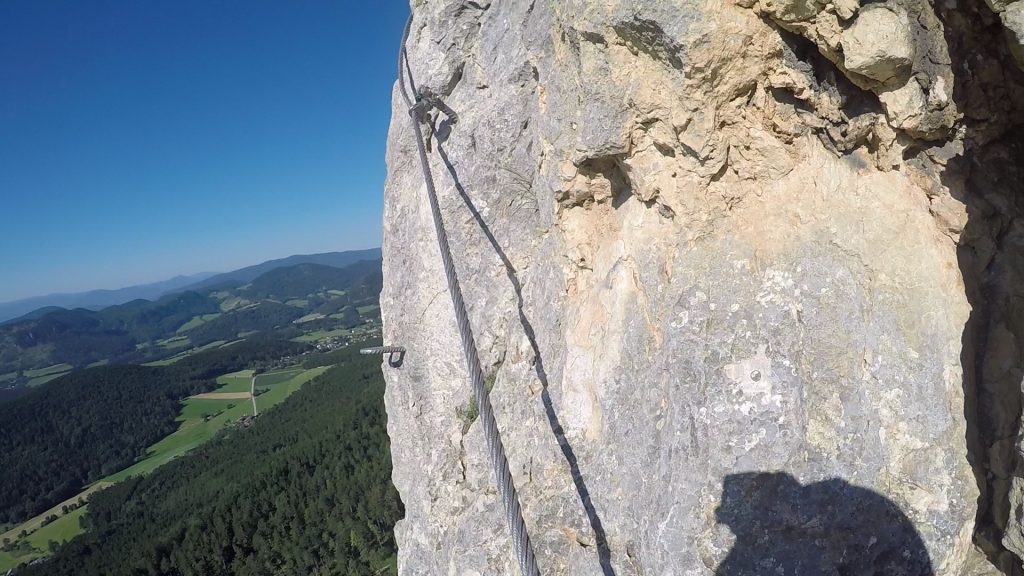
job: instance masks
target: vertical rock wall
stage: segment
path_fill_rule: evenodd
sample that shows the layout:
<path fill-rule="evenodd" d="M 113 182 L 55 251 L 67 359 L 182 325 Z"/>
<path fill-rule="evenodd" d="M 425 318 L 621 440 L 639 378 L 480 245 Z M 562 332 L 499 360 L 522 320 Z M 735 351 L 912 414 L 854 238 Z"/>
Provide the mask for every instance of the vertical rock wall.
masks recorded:
<path fill-rule="evenodd" d="M 1011 127 L 1022 119 L 1021 78 L 1009 42 L 991 42 L 984 34 L 1003 31 L 1003 18 L 979 0 L 934 5 L 924 0 L 874 2 L 799 0 L 503 0 L 416 0 L 408 47 L 416 82 L 438 93 L 459 115 L 458 124 L 433 119 L 430 159 L 455 260 L 525 515 L 543 574 L 978 574 L 1018 570 L 1023 553 L 1020 427 L 1021 336 L 1020 181 L 1006 166 L 1024 159 Z M 388 151 L 382 307 L 386 340 L 409 349 L 401 367 L 384 366 L 395 481 L 408 513 L 397 529 L 402 574 L 517 574 L 464 365 L 407 113 L 396 91 Z"/>

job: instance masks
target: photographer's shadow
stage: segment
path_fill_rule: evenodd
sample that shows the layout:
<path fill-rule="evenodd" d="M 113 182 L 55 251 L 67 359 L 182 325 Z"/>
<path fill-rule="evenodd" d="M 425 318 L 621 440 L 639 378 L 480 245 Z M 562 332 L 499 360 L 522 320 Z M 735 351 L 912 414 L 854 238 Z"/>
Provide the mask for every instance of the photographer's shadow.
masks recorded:
<path fill-rule="evenodd" d="M 911 522 L 893 502 L 875 492 L 835 478 L 802 486 L 794 476 L 783 473 L 746 473 L 727 476 L 723 482 L 721 503 L 716 512 L 716 520 L 730 529 L 737 536 L 734 546 L 715 572 L 717 576 L 773 575 L 778 576 L 933 576 L 934 572 L 927 550 Z"/>

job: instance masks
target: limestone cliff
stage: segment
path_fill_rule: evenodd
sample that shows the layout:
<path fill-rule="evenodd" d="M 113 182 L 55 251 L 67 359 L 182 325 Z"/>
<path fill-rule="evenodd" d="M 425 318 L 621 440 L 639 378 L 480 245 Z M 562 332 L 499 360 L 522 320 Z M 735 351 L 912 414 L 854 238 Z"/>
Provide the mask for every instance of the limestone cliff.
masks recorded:
<path fill-rule="evenodd" d="M 460 115 L 457 124 L 434 118 L 429 158 L 496 413 L 543 574 L 1019 574 L 1024 551 L 1024 441 L 1020 436 L 1024 325 L 1024 140 L 1014 128 L 1024 120 L 1024 81 L 1014 27 L 1024 0 L 884 0 L 414 0 L 409 52 L 415 77 Z M 396 91 L 387 160 L 382 308 L 386 341 L 409 349 L 401 366 L 384 366 L 395 483 L 407 508 L 397 528 L 401 574 L 517 574 L 470 390 L 405 105 Z"/>

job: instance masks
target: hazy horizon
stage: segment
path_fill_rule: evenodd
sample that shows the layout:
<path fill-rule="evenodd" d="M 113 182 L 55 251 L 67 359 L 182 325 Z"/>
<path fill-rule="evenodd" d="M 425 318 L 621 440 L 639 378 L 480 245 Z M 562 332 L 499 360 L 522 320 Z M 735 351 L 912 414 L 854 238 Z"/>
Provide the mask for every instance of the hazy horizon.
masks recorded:
<path fill-rule="evenodd" d="M 375 249 L 382 247 L 378 244 L 372 245 L 351 247 L 342 249 L 317 250 L 308 252 L 300 252 L 269 256 L 259 260 L 242 262 L 230 265 L 223 269 L 211 270 L 199 270 L 192 272 L 186 272 L 157 277 L 152 279 L 133 282 L 127 284 L 88 286 L 79 289 L 61 290 L 52 292 L 33 294 L 0 301 L 0 305 L 10 304 L 22 301 L 61 295 L 70 295 L 95 291 L 111 291 L 159 283 L 179 278 L 191 278 L 203 275 L 208 277 L 260 264 L 269 261 L 287 258 L 293 256 Z"/>

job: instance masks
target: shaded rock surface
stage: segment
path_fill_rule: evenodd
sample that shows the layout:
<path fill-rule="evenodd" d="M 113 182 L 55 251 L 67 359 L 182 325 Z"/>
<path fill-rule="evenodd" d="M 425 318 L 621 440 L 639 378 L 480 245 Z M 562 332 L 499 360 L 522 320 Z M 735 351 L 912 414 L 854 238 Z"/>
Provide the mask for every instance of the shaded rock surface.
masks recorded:
<path fill-rule="evenodd" d="M 1006 37 L 1010 49 L 1019 64 L 1024 67 L 1024 1 L 1019 0 L 1008 5 L 1000 15 L 1002 22 L 1006 28 Z"/>
<path fill-rule="evenodd" d="M 409 51 L 416 82 L 437 94 L 460 115 L 455 126 L 434 112 L 430 160 L 460 279 L 527 524 L 544 574 L 965 574 L 1020 573 L 1024 482 L 1020 417 L 1024 319 L 1014 305 L 1024 294 L 1018 271 L 1024 234 L 1018 234 L 1023 179 L 1001 167 L 1024 160 L 1012 128 L 1022 120 L 1022 76 L 1008 44 L 989 40 L 1003 29 L 1001 16 L 983 2 L 762 0 L 480 1 L 414 1 Z M 394 473 L 407 513 L 396 529 L 402 574 L 517 574 L 467 376 L 407 113 L 396 89 L 387 158 L 382 309 L 386 341 L 409 349 L 401 367 L 384 366 Z"/>

